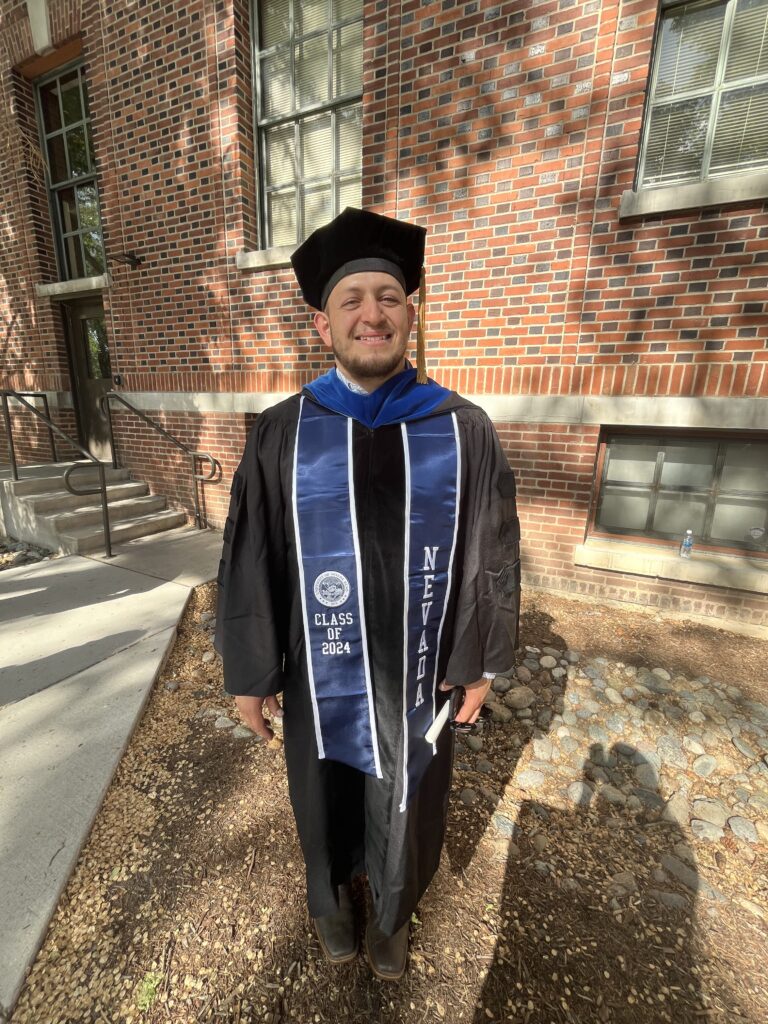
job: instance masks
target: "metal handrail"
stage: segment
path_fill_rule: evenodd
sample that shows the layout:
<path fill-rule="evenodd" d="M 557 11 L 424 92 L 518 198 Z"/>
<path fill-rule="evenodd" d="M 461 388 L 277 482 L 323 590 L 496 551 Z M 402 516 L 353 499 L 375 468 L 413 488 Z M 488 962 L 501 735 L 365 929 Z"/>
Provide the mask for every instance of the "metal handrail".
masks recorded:
<path fill-rule="evenodd" d="M 198 493 L 197 481 L 206 482 L 213 480 L 217 473 L 221 471 L 221 465 L 211 454 L 192 450 L 170 434 L 161 426 L 125 399 L 120 393 L 113 391 L 108 391 L 100 399 L 100 404 L 107 418 L 109 433 L 109 438 L 113 455 L 112 467 L 117 469 L 117 449 L 115 444 L 110 403 L 110 399 L 116 399 L 150 426 L 190 457 L 193 482 L 193 497 L 195 512 L 195 522 L 199 529 L 205 528 L 201 514 Z M 207 476 L 197 473 L 196 459 L 207 459 L 210 464 L 210 472 Z"/>
<path fill-rule="evenodd" d="M 20 393 L 12 389 L 1 389 L 0 394 L 2 398 L 3 412 L 7 435 L 13 481 L 19 481 L 18 465 L 16 458 L 8 400 L 14 398 L 47 424 L 51 438 L 55 462 L 57 461 L 53 439 L 53 432 L 59 434 L 73 447 L 99 468 L 99 488 L 80 491 L 76 490 L 68 479 L 76 469 L 83 467 L 84 463 L 75 463 L 67 469 L 64 475 L 64 484 L 73 495 L 80 496 L 101 493 L 105 549 L 106 557 L 113 557 L 110 534 L 106 487 L 105 466 L 88 451 L 82 447 L 53 421 L 50 416 L 40 412 L 37 408 L 25 400 L 24 394 L 38 397 L 43 393 Z M 47 395 L 45 405 L 47 409 Z"/>

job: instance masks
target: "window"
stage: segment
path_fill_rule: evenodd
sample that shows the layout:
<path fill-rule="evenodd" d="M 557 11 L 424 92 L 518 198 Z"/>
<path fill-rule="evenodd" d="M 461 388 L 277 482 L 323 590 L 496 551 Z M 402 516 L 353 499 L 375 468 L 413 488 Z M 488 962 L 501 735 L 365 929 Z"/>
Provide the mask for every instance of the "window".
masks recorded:
<path fill-rule="evenodd" d="M 264 0 L 257 4 L 255 65 L 257 69 L 256 119 L 259 151 L 262 237 L 266 248 L 296 244 L 347 206 L 361 205 L 362 63 L 362 0 Z"/>
<path fill-rule="evenodd" d="M 98 317 L 83 317 L 81 322 L 87 374 L 90 379 L 109 379 L 112 375 L 105 323 L 103 315 Z"/>
<path fill-rule="evenodd" d="M 655 53 L 638 180 L 640 189 L 699 182 L 737 172 L 756 171 L 768 167 L 768 0 L 728 0 L 713 2 L 665 5 Z"/>
<path fill-rule="evenodd" d="M 768 440 L 749 440 L 718 437 L 642 436 L 623 434 L 606 437 L 602 454 L 602 470 L 595 521 L 596 530 L 612 534 L 640 536 L 680 542 L 686 530 L 691 529 L 697 544 L 768 552 Z"/>
<path fill-rule="evenodd" d="M 82 68 L 76 67 L 39 82 L 37 88 L 38 114 L 60 260 L 62 279 L 66 280 L 103 274 L 105 266 L 98 193 L 85 79 Z"/>

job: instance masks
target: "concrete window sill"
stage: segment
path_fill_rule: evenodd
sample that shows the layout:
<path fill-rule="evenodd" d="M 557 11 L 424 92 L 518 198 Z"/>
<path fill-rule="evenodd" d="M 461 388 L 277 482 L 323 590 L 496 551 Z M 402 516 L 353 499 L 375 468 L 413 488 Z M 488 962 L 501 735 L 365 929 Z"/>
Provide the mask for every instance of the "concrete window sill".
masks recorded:
<path fill-rule="evenodd" d="M 242 251 L 237 254 L 236 261 L 237 268 L 241 270 L 260 270 L 280 268 L 290 266 L 290 259 L 297 246 L 282 246 L 264 250 L 250 251 Z"/>
<path fill-rule="evenodd" d="M 64 281 L 60 281 L 47 284 L 36 284 L 35 289 L 38 297 L 48 297 L 56 299 L 65 299 L 93 294 L 102 291 L 110 286 L 109 274 L 102 275 Z"/>
<path fill-rule="evenodd" d="M 575 565 L 631 574 L 734 589 L 762 594 L 768 593 L 768 561 L 752 557 L 748 554 L 737 556 L 694 549 L 690 559 L 681 559 L 674 549 L 622 540 L 592 538 L 575 547 L 574 560 Z"/>
<path fill-rule="evenodd" d="M 666 212 L 686 210 L 768 198 L 768 171 L 762 170 L 756 172 L 735 174 L 700 182 L 656 188 L 647 188 L 636 191 L 627 190 L 622 194 L 619 211 L 619 219 L 645 216 Z"/>

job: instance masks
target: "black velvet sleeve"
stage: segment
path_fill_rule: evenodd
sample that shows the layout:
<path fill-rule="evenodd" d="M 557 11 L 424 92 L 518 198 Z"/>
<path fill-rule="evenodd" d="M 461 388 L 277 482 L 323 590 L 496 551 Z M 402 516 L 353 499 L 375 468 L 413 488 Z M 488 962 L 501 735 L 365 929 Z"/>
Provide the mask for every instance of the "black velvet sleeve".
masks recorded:
<path fill-rule="evenodd" d="M 264 482 L 262 420 L 260 416 L 249 434 L 242 460 L 233 478 L 229 511 L 224 530 L 224 542 L 218 577 L 218 599 L 215 647 L 223 659 L 224 684 L 227 692 L 234 695 L 269 696 L 283 689 L 283 630 L 278 623 L 279 609 L 279 588 L 275 579 L 274 552 L 282 543 L 275 530 L 274 517 L 269 515 L 267 489 Z"/>
<path fill-rule="evenodd" d="M 473 410 L 471 414 L 462 418 L 464 426 L 466 469 L 462 527 L 464 538 L 464 556 L 454 623 L 454 641 L 446 672 L 447 681 L 458 686 L 474 682 L 485 673 L 505 673 L 514 665 L 514 652 L 518 642 L 520 594 L 520 528 L 516 510 L 515 480 L 492 424 L 486 415 L 479 410 Z"/>

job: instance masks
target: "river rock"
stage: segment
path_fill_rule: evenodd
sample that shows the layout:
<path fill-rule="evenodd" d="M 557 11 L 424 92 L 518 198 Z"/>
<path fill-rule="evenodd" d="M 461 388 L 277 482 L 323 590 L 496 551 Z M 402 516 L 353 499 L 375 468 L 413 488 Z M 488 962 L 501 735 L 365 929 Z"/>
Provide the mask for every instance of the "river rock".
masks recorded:
<path fill-rule="evenodd" d="M 693 771 L 699 776 L 703 778 L 710 777 L 717 768 L 717 761 L 715 757 L 706 754 L 698 757 L 693 764 Z"/>
<path fill-rule="evenodd" d="M 694 818 L 690 823 L 691 831 L 700 839 L 711 841 L 718 841 L 724 836 L 724 829 L 710 822 Z"/>
<path fill-rule="evenodd" d="M 534 757 L 539 760 L 544 761 L 548 761 L 552 760 L 553 748 L 552 742 L 546 737 L 535 737 L 532 744 Z"/>
<path fill-rule="evenodd" d="M 517 824 L 507 816 L 500 813 L 494 813 L 492 817 L 492 823 L 497 832 L 501 835 L 507 838 L 514 839 L 520 834 L 520 830 Z"/>
<path fill-rule="evenodd" d="M 693 801 L 692 812 L 695 818 L 708 822 L 720 828 L 724 828 L 728 817 L 728 811 L 721 801 L 712 799 L 698 799 Z"/>
<path fill-rule="evenodd" d="M 758 758 L 758 753 L 751 746 L 738 736 L 734 736 L 732 740 L 733 746 L 746 758 L 751 761 L 756 761 Z"/>
<path fill-rule="evenodd" d="M 503 705 L 494 703 L 490 705 L 492 721 L 503 724 L 509 723 L 513 716 L 511 710 Z"/>
<path fill-rule="evenodd" d="M 688 910 L 690 902 L 686 896 L 678 893 L 650 888 L 648 891 L 648 895 L 659 903 L 671 909 Z"/>
<path fill-rule="evenodd" d="M 508 707 L 517 710 L 529 708 L 536 698 L 532 688 L 522 685 L 511 690 L 505 697 L 505 702 Z"/>
<path fill-rule="evenodd" d="M 231 734 L 233 738 L 247 740 L 259 739 L 258 735 L 245 725 L 236 725 Z"/>
<path fill-rule="evenodd" d="M 706 753 L 705 747 L 703 745 L 697 738 L 689 736 L 684 736 L 682 743 L 683 748 L 695 757 L 701 756 Z"/>
<path fill-rule="evenodd" d="M 735 816 L 728 819 L 728 825 L 733 833 L 739 838 L 745 841 L 753 844 L 759 841 L 758 834 L 754 824 L 748 819 L 740 816 Z"/>
<path fill-rule="evenodd" d="M 516 776 L 514 780 L 519 787 L 523 789 L 534 789 L 542 785 L 545 780 L 545 776 L 543 772 L 535 769 L 525 769 Z"/>
<path fill-rule="evenodd" d="M 525 665 L 521 665 L 516 668 L 515 673 L 516 677 L 521 683 L 526 684 L 530 682 L 532 677 L 532 673 Z"/>
<path fill-rule="evenodd" d="M 682 792 L 676 792 L 667 802 L 664 811 L 663 818 L 668 821 L 673 821 L 683 825 L 687 823 L 690 817 L 690 807 L 687 799 Z"/>
<path fill-rule="evenodd" d="M 723 895 L 699 875 L 697 871 L 685 864 L 672 854 L 664 854 L 661 858 L 661 865 L 666 872 L 690 890 L 710 900 L 720 901 L 724 899 Z"/>
<path fill-rule="evenodd" d="M 622 806 L 626 804 L 627 796 L 614 786 L 610 785 L 603 785 L 599 791 L 600 796 L 613 806 Z"/>
<path fill-rule="evenodd" d="M 592 799 L 593 791 L 591 787 L 585 782 L 572 782 L 567 788 L 567 793 L 569 800 L 579 807 L 587 807 Z"/>

